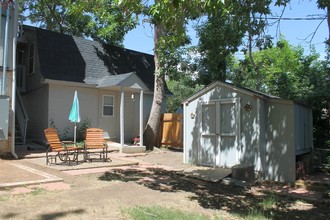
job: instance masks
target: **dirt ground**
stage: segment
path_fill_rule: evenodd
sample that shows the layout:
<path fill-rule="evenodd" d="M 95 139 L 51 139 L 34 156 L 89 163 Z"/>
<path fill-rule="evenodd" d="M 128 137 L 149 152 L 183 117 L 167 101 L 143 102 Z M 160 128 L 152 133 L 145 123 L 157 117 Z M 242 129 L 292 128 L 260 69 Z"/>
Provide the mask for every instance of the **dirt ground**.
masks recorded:
<path fill-rule="evenodd" d="M 211 219 L 215 216 L 225 219 L 243 219 L 254 211 L 260 211 L 271 219 L 330 219 L 330 204 L 328 199 L 307 200 L 282 194 L 277 190 L 288 186 L 270 183 L 245 188 L 232 185 L 226 185 L 219 182 L 213 183 L 186 177 L 175 171 L 190 166 L 182 163 L 182 152 L 165 150 L 167 151 L 156 151 L 133 158 L 141 162 L 139 166 L 134 166 L 115 168 L 105 172 L 80 175 L 72 175 L 67 173 L 30 163 L 27 158 L 18 162 L 64 179 L 64 183 L 53 183 L 53 186 L 57 184 L 56 189 L 52 189 L 51 184 L 23 187 L 27 193 L 16 193 L 11 189 L 0 190 L 0 219 L 20 219 L 33 220 L 60 219 L 129 219 L 124 210 L 131 207 L 140 206 L 159 206 L 186 211 L 200 213 L 207 216 Z M 276 202 L 269 207 L 265 209 L 265 198 L 273 198 Z M 152 164 L 155 166 L 149 166 L 145 164 Z"/>

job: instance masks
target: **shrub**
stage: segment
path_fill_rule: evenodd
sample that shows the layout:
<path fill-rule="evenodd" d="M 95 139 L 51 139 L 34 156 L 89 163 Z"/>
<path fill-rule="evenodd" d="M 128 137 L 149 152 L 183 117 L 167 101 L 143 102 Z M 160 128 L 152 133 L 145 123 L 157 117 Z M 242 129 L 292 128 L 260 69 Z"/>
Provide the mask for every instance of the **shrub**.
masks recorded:
<path fill-rule="evenodd" d="M 80 122 L 77 124 L 77 142 L 81 142 L 84 141 L 85 137 L 85 133 L 86 129 L 91 127 L 91 121 L 87 118 L 84 119 Z"/>

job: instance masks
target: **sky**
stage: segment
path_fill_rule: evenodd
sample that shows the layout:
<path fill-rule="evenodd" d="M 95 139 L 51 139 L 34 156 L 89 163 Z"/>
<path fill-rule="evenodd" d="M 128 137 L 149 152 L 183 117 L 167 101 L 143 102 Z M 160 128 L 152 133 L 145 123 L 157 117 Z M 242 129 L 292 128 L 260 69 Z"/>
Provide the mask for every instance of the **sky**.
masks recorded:
<path fill-rule="evenodd" d="M 290 5 L 287 6 L 283 15 L 283 18 L 295 19 L 298 18 L 304 18 L 301 20 L 282 20 L 279 25 L 274 25 L 268 28 L 267 34 L 271 35 L 277 40 L 280 32 L 288 40 L 290 44 L 296 46 L 300 45 L 304 48 L 305 54 L 310 53 L 310 47 L 312 44 L 320 55 L 320 58 L 324 58 L 325 54 L 325 46 L 324 42 L 329 34 L 326 19 L 321 24 L 321 20 L 304 20 L 305 18 L 318 17 L 323 17 L 327 14 L 325 10 L 318 9 L 314 0 L 292 0 Z M 126 36 L 124 42 L 125 48 L 134 50 L 150 54 L 153 54 L 154 43 L 153 42 L 153 31 L 150 24 L 140 24 L 137 28 L 129 32 Z M 197 45 L 198 40 L 192 27 L 190 25 L 188 32 L 192 40 L 193 45 Z M 281 14 L 281 10 L 277 7 L 272 7 L 273 15 L 277 16 Z M 315 35 L 312 40 L 311 35 L 316 31 Z M 274 21 L 270 19 L 270 23 Z"/>

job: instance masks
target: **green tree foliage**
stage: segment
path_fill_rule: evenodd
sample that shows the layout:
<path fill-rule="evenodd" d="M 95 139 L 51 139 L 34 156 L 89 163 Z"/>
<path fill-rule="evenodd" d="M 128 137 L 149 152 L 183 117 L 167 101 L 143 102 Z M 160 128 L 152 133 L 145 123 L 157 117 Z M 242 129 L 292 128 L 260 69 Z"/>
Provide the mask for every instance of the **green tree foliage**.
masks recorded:
<path fill-rule="evenodd" d="M 75 13 L 74 9 L 77 3 L 76 1 L 50 0 L 39 1 L 35 0 L 31 0 L 27 1 L 21 1 L 25 9 L 29 10 L 26 19 L 28 19 L 33 23 L 38 24 L 42 28 L 62 33 L 70 34 L 78 36 L 82 36 L 85 31 L 88 37 L 91 33 L 91 26 L 88 25 L 92 20 L 90 16 L 86 14 L 80 13 Z M 83 29 L 87 27 L 86 31 Z"/>
<path fill-rule="evenodd" d="M 158 134 L 160 115 L 164 92 L 164 78 L 168 65 L 166 57 L 178 47 L 183 45 L 189 41 L 186 32 L 186 25 L 190 19 L 195 19 L 203 15 L 207 15 L 213 13 L 218 13 L 220 7 L 224 7 L 224 0 L 149 0 L 132 0 L 128 1 L 118 0 L 48 0 L 42 1 L 30 0 L 25 3 L 30 12 L 29 20 L 36 22 L 40 22 L 47 28 L 69 34 L 82 32 L 86 36 L 90 36 L 95 39 L 115 43 L 120 43 L 125 33 L 136 25 L 134 18 L 142 15 L 154 25 L 155 59 L 155 74 L 154 95 L 152 107 L 150 115 L 145 132 L 145 145 L 150 148 L 156 144 L 156 134 Z M 71 19 L 70 16 L 78 16 Z"/>
<path fill-rule="evenodd" d="M 189 42 L 189 38 L 187 36 L 186 25 L 190 19 L 195 19 L 201 16 L 219 12 L 220 8 L 225 7 L 224 0 L 207 0 L 203 1 L 197 0 L 166 0 L 144 1 L 139 0 L 125 1 L 118 0 L 118 6 L 119 5 L 132 13 L 146 17 L 154 26 L 154 47 L 155 70 L 154 91 L 153 102 L 149 118 L 144 132 L 145 140 L 145 145 L 150 149 L 156 145 L 156 134 L 158 134 L 162 103 L 164 94 L 165 76 L 167 74 L 168 66 L 169 66 L 167 57 L 178 48 Z"/>
<path fill-rule="evenodd" d="M 149 148 L 156 144 L 156 134 L 158 134 L 160 114 L 164 94 L 165 76 L 169 74 L 169 67 L 173 66 L 172 59 L 167 58 L 178 48 L 190 41 L 187 35 L 186 26 L 191 19 L 195 19 L 206 16 L 212 19 L 220 17 L 224 23 L 227 19 L 229 19 L 224 30 L 230 31 L 229 24 L 235 24 L 237 28 L 242 27 L 243 31 L 236 35 L 241 36 L 244 31 L 248 32 L 249 51 L 252 51 L 251 46 L 255 36 L 260 36 L 262 28 L 265 24 L 263 20 L 258 17 L 269 14 L 269 6 L 272 1 L 268 0 L 261 1 L 255 0 L 186 0 L 132 0 L 128 1 L 120 0 L 57 0 L 53 1 L 47 0 L 43 1 L 29 0 L 26 4 L 31 13 L 29 19 L 35 22 L 40 22 L 44 27 L 66 33 L 87 36 L 97 40 L 120 44 L 125 33 L 136 25 L 136 19 L 139 15 L 154 25 L 155 63 L 155 73 L 154 94 L 152 107 L 150 115 L 145 131 L 145 144 Z M 235 37 L 231 46 L 227 48 L 224 44 L 218 47 L 234 51 L 240 39 Z M 224 66 L 228 61 L 223 59 L 224 55 L 222 55 L 222 62 L 215 67 L 223 70 L 227 69 Z M 286 4 L 287 0 L 278 0 L 274 3 L 278 5 Z M 211 61 L 209 66 L 216 66 Z"/>
<path fill-rule="evenodd" d="M 330 81 L 330 61 L 328 56 L 326 60 L 319 60 L 319 55 L 314 51 L 308 55 L 304 55 L 304 50 L 300 47 L 293 47 L 283 38 L 277 42 L 275 47 L 253 53 L 253 59 L 258 67 L 262 82 L 260 86 L 262 92 L 268 93 L 283 98 L 302 102 L 312 106 L 313 112 L 313 116 L 315 147 L 325 147 L 326 141 L 330 140 L 330 95 L 329 91 Z M 256 77 L 256 73 L 250 62 L 250 60 L 247 56 L 245 59 L 240 61 L 235 64 L 235 69 L 231 79 L 233 83 L 256 89 L 258 83 Z"/>
<path fill-rule="evenodd" d="M 295 99 L 298 97 L 300 90 L 300 81 L 298 75 L 298 73 L 302 67 L 303 49 L 300 47 L 292 47 L 285 39 L 281 39 L 276 46 L 268 49 L 255 52 L 252 54 L 256 67 L 258 65 L 259 79 L 255 70 L 252 65 L 248 56 L 241 62 L 240 67 L 244 70 L 233 77 L 232 80 L 234 83 L 244 85 L 248 87 L 286 99 Z M 261 78 L 262 84 L 258 86 L 259 80 Z"/>
<path fill-rule="evenodd" d="M 329 46 L 327 46 L 328 54 L 325 60 L 319 61 L 313 65 L 310 71 L 306 71 L 306 75 L 308 75 L 308 79 L 309 91 L 304 97 L 307 103 L 309 103 L 313 108 L 313 116 L 314 136 L 315 142 L 313 147 L 322 148 L 326 148 L 330 149 L 330 95 L 329 91 L 330 85 L 330 67 Z"/>
<path fill-rule="evenodd" d="M 252 50 L 252 44 L 259 49 L 270 43 L 268 36 L 264 36 L 263 32 L 266 26 L 266 22 L 264 18 L 271 13 L 270 8 L 271 1 L 246 0 L 248 1 L 225 1 L 226 7 L 220 8 L 219 13 L 210 15 L 205 22 L 197 27 L 197 32 L 199 36 L 199 46 L 202 57 L 202 62 L 206 69 L 207 70 L 200 75 L 200 82 L 204 84 L 208 84 L 216 80 L 225 81 L 227 78 L 228 69 L 232 54 L 238 51 L 238 49 L 241 45 L 241 50 Z M 248 44 L 244 47 L 243 40 L 244 38 Z"/>
<path fill-rule="evenodd" d="M 25 13 L 24 19 L 28 20 L 42 28 L 49 30 L 56 31 L 61 33 L 84 37 L 90 37 L 98 41 L 110 43 L 117 45 L 121 45 L 125 34 L 137 25 L 137 17 L 126 13 L 117 5 L 116 5 L 114 0 L 45 0 L 41 1 L 37 0 L 29 0 L 25 1 L 21 1 L 21 7 Z"/>
<path fill-rule="evenodd" d="M 199 49 L 202 55 L 202 62 L 206 69 L 206 71 L 201 72 L 199 76 L 199 82 L 203 84 L 208 84 L 216 80 L 225 81 L 227 77 L 226 77 L 228 65 L 228 59 L 231 59 L 231 55 L 236 52 L 238 47 L 242 44 L 242 40 L 244 35 L 244 31 L 241 31 L 243 25 L 238 20 L 234 21 L 231 16 L 224 14 L 226 15 L 220 16 L 213 16 L 209 17 L 208 21 L 199 26 L 197 30 L 199 37 Z"/>
<path fill-rule="evenodd" d="M 199 72 L 203 71 L 203 67 L 200 61 L 200 56 L 197 51 L 197 47 L 190 47 L 188 48 L 184 48 L 177 50 L 175 58 L 175 70 L 172 74 L 168 75 L 167 85 L 170 91 L 172 91 L 173 95 L 167 98 L 166 107 L 166 112 L 175 113 L 181 106 L 182 101 L 191 96 L 195 93 L 203 88 L 203 85 L 199 85 L 196 79 L 197 75 L 198 77 Z"/>
<path fill-rule="evenodd" d="M 166 112 L 173 113 L 175 113 L 181 106 L 182 101 L 191 96 L 204 87 L 202 86 L 197 84 L 192 80 L 190 76 L 186 75 L 182 75 L 179 80 L 168 80 L 167 83 L 169 89 L 173 92 L 173 96 L 168 97 L 167 99 L 166 108 Z"/>

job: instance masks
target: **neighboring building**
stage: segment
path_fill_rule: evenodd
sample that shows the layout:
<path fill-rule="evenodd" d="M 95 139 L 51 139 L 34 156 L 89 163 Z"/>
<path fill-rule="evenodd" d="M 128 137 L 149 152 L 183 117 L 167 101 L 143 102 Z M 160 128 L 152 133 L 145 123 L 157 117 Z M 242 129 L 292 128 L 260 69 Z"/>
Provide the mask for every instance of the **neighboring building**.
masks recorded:
<path fill-rule="evenodd" d="M 214 82 L 202 90 L 183 102 L 184 108 L 184 162 L 207 166 L 230 167 L 240 164 L 253 164 L 255 170 L 263 179 L 280 181 L 285 182 L 294 182 L 296 179 L 296 166 L 298 162 L 303 163 L 307 168 L 312 154 L 313 140 L 312 110 L 307 106 L 293 101 L 285 100 L 269 95 L 244 88 L 238 87 L 228 83 L 218 82 Z"/>
<path fill-rule="evenodd" d="M 15 129 L 13 125 L 15 124 L 15 76 L 16 40 L 18 25 L 18 5 L 14 3 L 19 1 L 1 1 L 0 6 L 0 67 L 1 65 L 0 72 L 0 154 L 6 154 L 11 152 L 13 156 L 17 157 L 14 150 L 15 142 Z"/>
<path fill-rule="evenodd" d="M 43 130 L 53 123 L 60 131 L 69 128 L 72 136 L 73 124 L 68 119 L 75 91 L 78 91 L 81 119 L 90 121 L 92 126 L 104 129 L 114 141 L 123 142 L 129 142 L 135 137 L 140 135 L 149 116 L 153 98 L 154 74 L 154 56 L 110 45 L 105 45 L 86 39 L 62 34 L 33 27 L 23 26 L 23 34 L 18 38 L 17 53 L 17 89 L 20 93 L 23 104 L 29 119 L 27 126 L 27 138 L 31 140 L 44 140 Z M 171 93 L 165 88 L 166 94 Z M 165 110 L 165 97 L 163 104 Z"/>

